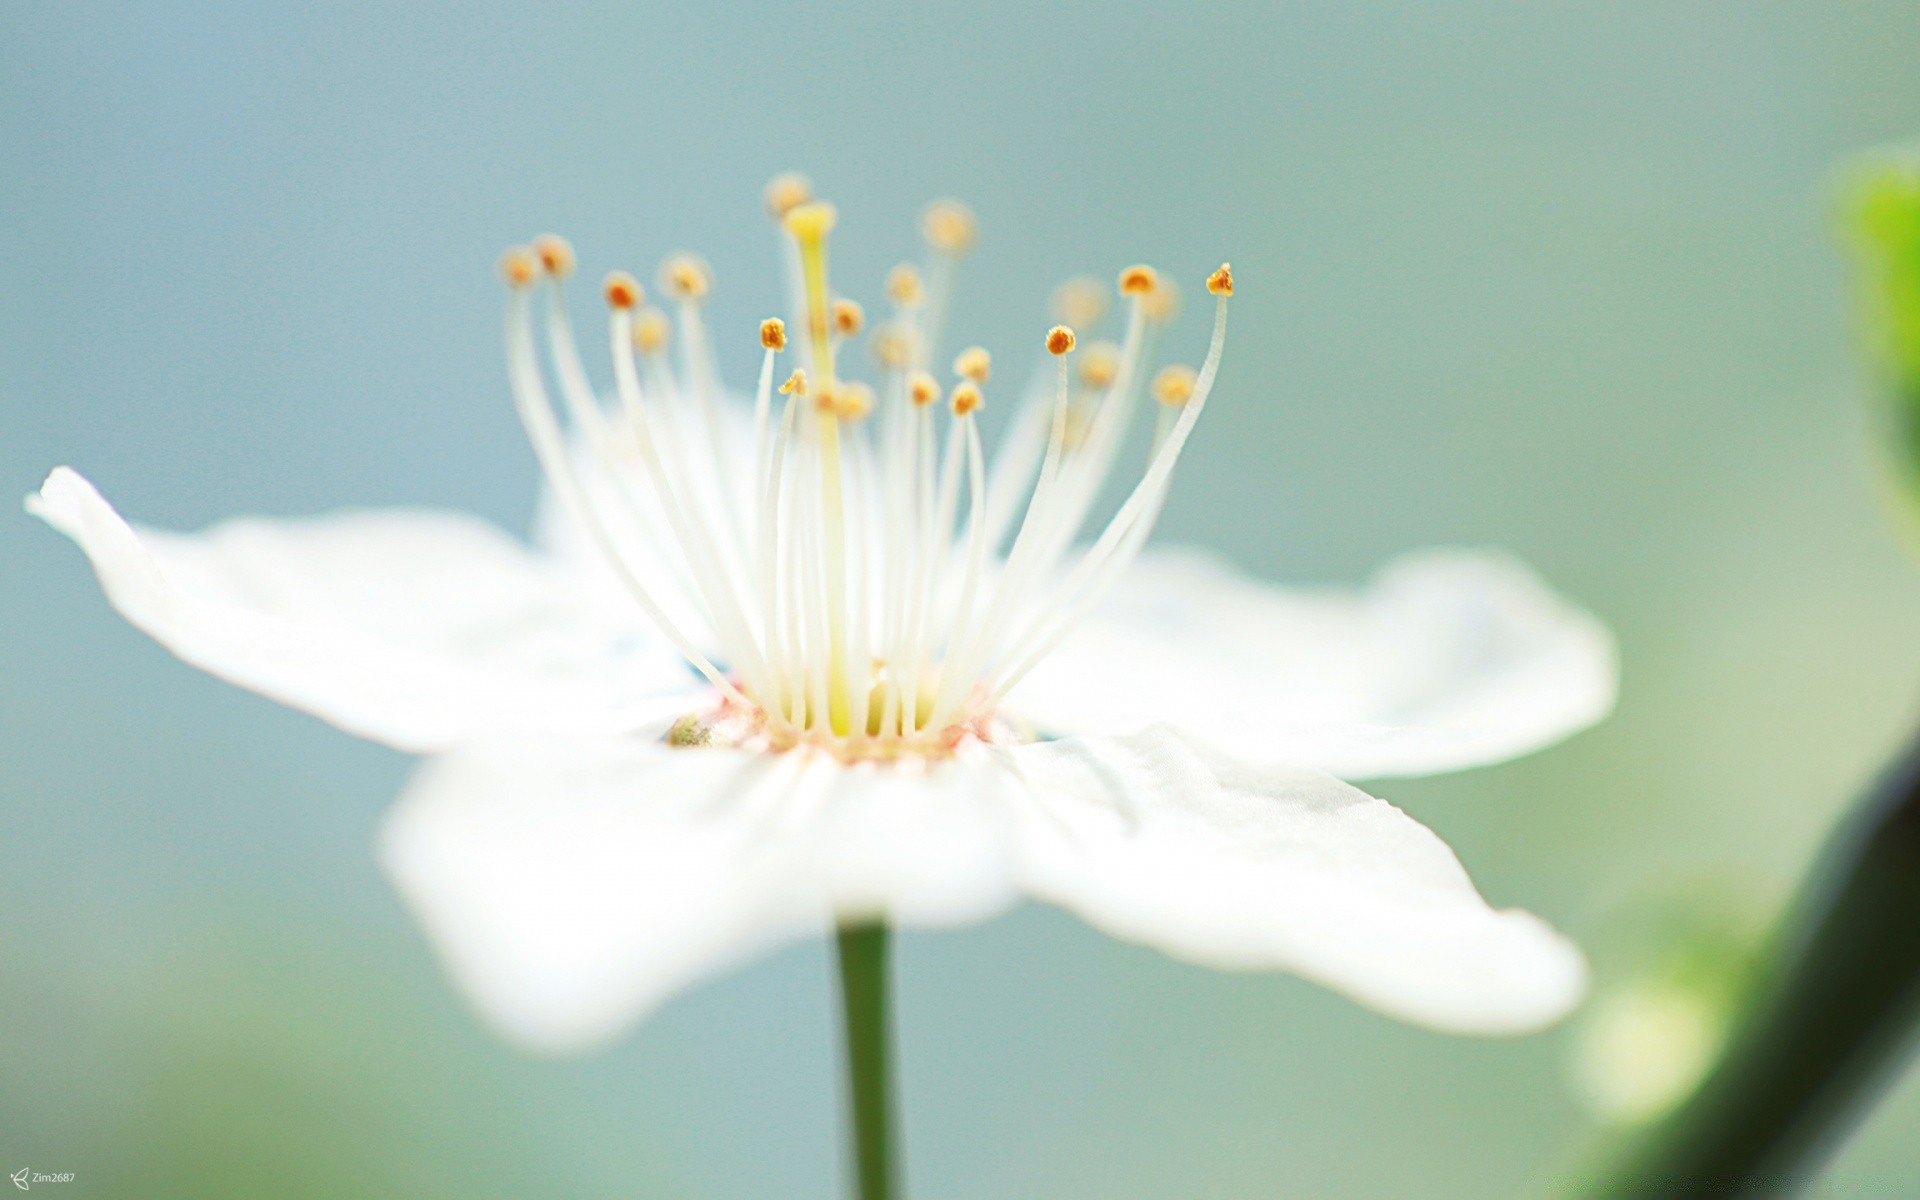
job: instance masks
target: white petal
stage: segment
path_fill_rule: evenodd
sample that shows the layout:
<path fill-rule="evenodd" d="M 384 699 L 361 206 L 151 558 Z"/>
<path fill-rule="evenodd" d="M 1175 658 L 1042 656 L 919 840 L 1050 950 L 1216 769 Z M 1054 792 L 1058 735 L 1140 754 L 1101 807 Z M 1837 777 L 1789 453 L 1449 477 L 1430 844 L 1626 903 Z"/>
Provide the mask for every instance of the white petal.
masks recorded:
<path fill-rule="evenodd" d="M 382 832 L 381 861 L 469 998 L 500 1030 L 536 1048 L 563 1052 L 604 1040 L 696 980 L 786 939 L 829 930 L 837 917 L 885 916 L 899 924 L 946 924 L 979 919 L 1005 906 L 1013 895 L 1002 767 L 950 763 L 925 773 L 844 767 L 826 756 L 803 751 L 770 756 L 633 741 L 597 743 L 504 742 L 443 755 L 423 764 Z"/>
<path fill-rule="evenodd" d="M 304 520 L 234 519 L 192 536 L 133 530 L 78 473 L 60 467 L 27 503 L 28 509 L 75 540 L 90 558 L 112 605 L 126 618 L 192 665 L 330 721 L 345 730 L 410 751 L 429 751 L 498 731 L 524 728 L 607 733 L 654 726 L 689 708 L 692 677 L 669 648 L 634 627 L 618 630 L 599 620 L 527 549 L 483 523 L 454 514 L 413 511 L 345 513 Z"/>
<path fill-rule="evenodd" d="M 1131 732 L 1163 719 L 1200 743 L 1245 762 L 1314 767 L 1348 779 L 1427 774 L 1492 763 L 1537 750 L 1594 723 L 1610 711 L 1618 685 L 1613 639 L 1597 620 L 1560 598 L 1524 566 L 1502 553 L 1432 550 L 1399 558 L 1362 590 L 1285 590 L 1255 581 L 1200 551 L 1160 550 L 1143 555 L 1111 600 L 1012 692 L 1008 705 L 1053 734 Z"/>
<path fill-rule="evenodd" d="M 1126 739 L 1076 739 L 1021 747 L 1010 756 L 1037 796 L 1038 808 L 1025 827 L 1022 868 L 1026 891 L 1072 910 L 1114 936 L 1147 944 L 1181 958 L 1220 968 L 1280 968 L 1297 972 L 1391 1015 L 1448 1031 L 1487 1034 L 1531 1031 L 1562 1016 L 1585 987 L 1580 952 L 1543 923 L 1524 912 L 1490 909 L 1444 842 L 1399 810 L 1331 777 L 1306 771 L 1233 767 L 1206 758 L 1164 726 Z"/>

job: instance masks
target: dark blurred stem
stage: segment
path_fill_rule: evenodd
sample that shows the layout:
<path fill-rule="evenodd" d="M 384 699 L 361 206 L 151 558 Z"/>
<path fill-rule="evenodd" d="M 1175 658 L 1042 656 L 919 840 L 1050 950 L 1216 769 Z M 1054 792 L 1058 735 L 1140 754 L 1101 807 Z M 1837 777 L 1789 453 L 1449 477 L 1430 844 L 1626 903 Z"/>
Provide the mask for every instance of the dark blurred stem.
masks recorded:
<path fill-rule="evenodd" d="M 1643 1145 L 1640 1157 L 1602 1192 L 1609 1195 L 1776 1196 L 1809 1183 L 1897 1067 L 1920 1008 L 1920 741 L 1915 742 L 1836 832 L 1777 936 L 1775 953 L 1750 1012 L 1721 1061 L 1693 1098 Z"/>
<path fill-rule="evenodd" d="M 883 923 L 865 923 L 840 927 L 837 942 L 847 1060 L 847 1092 L 852 1141 L 852 1157 L 859 1200 L 895 1200 L 902 1195 L 900 1163 L 896 1155 L 889 964 L 889 932 Z"/>

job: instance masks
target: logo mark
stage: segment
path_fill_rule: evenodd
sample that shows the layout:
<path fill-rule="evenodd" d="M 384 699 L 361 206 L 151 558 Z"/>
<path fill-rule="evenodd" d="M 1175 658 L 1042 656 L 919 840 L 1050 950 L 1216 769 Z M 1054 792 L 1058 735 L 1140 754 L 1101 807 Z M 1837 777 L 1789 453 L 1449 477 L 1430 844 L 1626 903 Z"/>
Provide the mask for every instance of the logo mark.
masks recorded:
<path fill-rule="evenodd" d="M 28 1168 L 23 1168 L 11 1176 L 11 1180 L 17 1188 L 24 1191 L 29 1189 L 30 1172 Z"/>

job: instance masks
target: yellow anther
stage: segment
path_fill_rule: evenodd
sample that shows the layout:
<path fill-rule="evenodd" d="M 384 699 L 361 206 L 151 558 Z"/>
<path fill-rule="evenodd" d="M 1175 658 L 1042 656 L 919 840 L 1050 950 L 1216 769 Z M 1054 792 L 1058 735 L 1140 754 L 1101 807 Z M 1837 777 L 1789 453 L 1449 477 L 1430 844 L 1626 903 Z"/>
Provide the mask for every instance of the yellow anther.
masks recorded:
<path fill-rule="evenodd" d="M 783 394 L 805 397 L 808 393 L 809 383 L 807 374 L 805 370 L 796 368 L 780 386 L 778 390 Z"/>
<path fill-rule="evenodd" d="M 832 204 L 822 201 L 808 201 L 792 207 L 783 215 L 783 225 L 787 232 L 801 242 L 818 241 L 825 238 L 837 223 L 837 212 Z"/>
<path fill-rule="evenodd" d="M 871 353 L 881 367 L 895 371 L 910 362 L 913 343 L 912 336 L 908 330 L 897 323 L 889 322 L 878 327 L 869 342 Z"/>
<path fill-rule="evenodd" d="M 1105 287 L 1099 280 L 1087 275 L 1067 280 L 1053 294 L 1051 308 L 1057 319 L 1070 326 L 1078 328 L 1091 328 L 1105 316 L 1108 301 Z"/>
<path fill-rule="evenodd" d="M 859 420 L 870 414 L 875 404 L 875 393 L 871 387 L 861 382 L 839 383 L 835 388 L 832 400 L 834 415 L 846 420 Z"/>
<path fill-rule="evenodd" d="M 1153 292 L 1159 285 L 1158 273 L 1151 266 L 1135 265 L 1125 269 L 1119 274 L 1118 287 L 1121 294 L 1131 296 L 1144 296 Z"/>
<path fill-rule="evenodd" d="M 664 313 L 655 307 L 642 308 L 636 315 L 633 330 L 633 338 L 636 348 L 644 355 L 651 355 L 664 349 L 671 339 L 671 327 Z"/>
<path fill-rule="evenodd" d="M 562 279 L 571 274 L 576 264 L 575 252 L 567 240 L 556 235 L 546 234 L 535 238 L 532 243 L 532 248 L 546 273 L 558 279 Z"/>
<path fill-rule="evenodd" d="M 971 211 L 957 201 L 941 200 L 929 206 L 922 217 L 922 232 L 929 246 L 939 253 L 951 256 L 963 255 L 973 244 L 977 236 L 977 223 Z"/>
<path fill-rule="evenodd" d="M 769 318 L 760 324 L 760 338 L 763 348 L 775 351 L 783 351 L 787 344 L 787 336 L 784 321 L 778 318 Z"/>
<path fill-rule="evenodd" d="M 911 375 L 908 383 L 910 400 L 917 407 L 924 407 L 932 403 L 940 397 L 940 387 L 932 375 L 924 370 L 918 370 Z"/>
<path fill-rule="evenodd" d="M 842 298 L 833 301 L 830 307 L 830 317 L 833 329 L 839 335 L 844 338 L 856 337 L 864 326 L 864 309 L 856 301 Z"/>
<path fill-rule="evenodd" d="M 989 352 L 982 347 L 972 346 L 962 351 L 955 359 L 952 366 L 954 374 L 982 385 L 989 380 L 991 360 Z"/>
<path fill-rule="evenodd" d="M 1047 332 L 1045 344 L 1048 352 L 1056 357 L 1065 355 L 1074 350 L 1077 340 L 1073 329 L 1063 325 L 1056 325 Z"/>
<path fill-rule="evenodd" d="M 791 210 L 812 200 L 812 189 L 809 179 L 797 173 L 781 173 L 770 180 L 763 192 L 763 198 L 769 213 L 775 220 L 782 220 Z"/>
<path fill-rule="evenodd" d="M 614 309 L 625 310 L 634 308 L 644 300 L 644 292 L 637 280 L 627 271 L 617 270 L 607 274 L 603 283 L 603 291 L 607 304 Z"/>
<path fill-rule="evenodd" d="M 1161 404 L 1171 407 L 1179 407 L 1184 405 L 1193 397 L 1197 375 L 1192 367 L 1177 364 L 1164 367 L 1156 373 L 1150 385 L 1153 397 Z"/>
<path fill-rule="evenodd" d="M 902 263 L 893 268 L 887 276 L 885 286 L 888 297 L 898 306 L 904 308 L 916 307 L 924 300 L 924 288 L 918 268 L 909 263 Z"/>
<path fill-rule="evenodd" d="M 1160 279 L 1153 291 L 1141 298 L 1141 310 L 1149 322 L 1163 325 L 1173 320 L 1179 313 L 1183 298 L 1182 289 L 1170 279 Z"/>
<path fill-rule="evenodd" d="M 955 386 L 949 396 L 949 402 L 956 418 L 966 416 L 978 410 L 984 403 L 982 392 L 973 380 L 965 380 Z"/>
<path fill-rule="evenodd" d="M 671 256 L 659 268 L 659 282 L 663 291 L 677 299 L 699 301 L 710 292 L 712 284 L 711 270 L 703 260 L 691 254 L 682 253 Z"/>
<path fill-rule="evenodd" d="M 1218 296 L 1232 296 L 1234 292 L 1234 284 L 1231 264 L 1223 263 L 1207 278 L 1206 285 L 1208 293 Z"/>
<path fill-rule="evenodd" d="M 529 286 L 537 276 L 539 269 L 538 262 L 530 249 L 523 246 L 513 246 L 504 251 L 499 260 L 499 271 L 510 288 L 523 288 Z"/>
<path fill-rule="evenodd" d="M 1081 352 L 1077 361 L 1081 382 L 1088 388 L 1100 390 L 1111 386 L 1116 379 L 1121 359 L 1121 348 L 1111 341 L 1102 340 L 1091 343 Z"/>

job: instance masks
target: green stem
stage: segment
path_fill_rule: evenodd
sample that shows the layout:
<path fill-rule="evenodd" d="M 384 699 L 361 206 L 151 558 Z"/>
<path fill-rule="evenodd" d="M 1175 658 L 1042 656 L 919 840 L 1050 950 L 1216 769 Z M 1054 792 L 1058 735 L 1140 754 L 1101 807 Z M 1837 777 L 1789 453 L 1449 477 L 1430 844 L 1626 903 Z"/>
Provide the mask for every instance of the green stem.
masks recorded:
<path fill-rule="evenodd" d="M 1599 1192 L 1603 1195 L 1775 1196 L 1797 1190 L 1815 1175 L 1903 1060 L 1920 1008 L 1920 742 L 1915 743 L 1835 834 L 1824 858 L 1781 930 L 1771 977 L 1724 1057 L 1700 1089 Z"/>
<path fill-rule="evenodd" d="M 888 962 L 889 932 L 883 923 L 866 923 L 840 927 L 837 944 L 847 1058 L 848 1111 L 851 1119 L 852 1153 L 858 1200 L 894 1200 L 905 1193 L 900 1184 L 900 1165 L 894 1149 L 895 1112 L 894 1108 Z"/>

